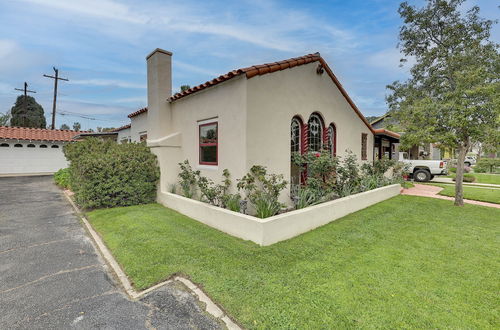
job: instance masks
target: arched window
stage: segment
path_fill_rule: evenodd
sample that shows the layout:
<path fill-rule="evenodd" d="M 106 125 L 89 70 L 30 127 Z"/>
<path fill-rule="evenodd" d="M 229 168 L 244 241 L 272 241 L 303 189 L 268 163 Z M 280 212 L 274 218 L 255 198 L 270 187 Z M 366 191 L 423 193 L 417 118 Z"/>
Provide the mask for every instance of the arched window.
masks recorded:
<path fill-rule="evenodd" d="M 291 155 L 295 152 L 301 152 L 301 137 L 302 131 L 301 133 L 302 128 L 302 124 L 300 120 L 296 117 L 295 116 L 292 120 L 291 125 Z"/>
<path fill-rule="evenodd" d="M 0 144 L 0 147 L 9 147 L 9 144 L 5 143 L 1 143 L 3 144 Z"/>
<path fill-rule="evenodd" d="M 57 145 L 52 145 L 51 148 L 59 148 L 59 146 Z"/>
<path fill-rule="evenodd" d="M 310 116 L 308 123 L 308 151 L 318 152 L 322 150 L 323 136 L 323 132 L 324 128 L 322 118 L 318 114 L 314 113 Z"/>
<path fill-rule="evenodd" d="M 15 144 L 14 147 L 18 148 L 22 148 L 24 146 L 21 144 Z"/>
<path fill-rule="evenodd" d="M 40 148 L 47 148 L 47 145 L 43 144 L 38 147 Z"/>
<path fill-rule="evenodd" d="M 336 129 L 334 124 L 332 123 L 331 123 L 328 128 L 328 137 L 327 135 L 328 141 L 328 149 L 334 157 L 336 154 Z"/>
<path fill-rule="evenodd" d="M 35 145 L 33 144 L 28 144 L 27 147 L 30 148 L 35 148 Z"/>

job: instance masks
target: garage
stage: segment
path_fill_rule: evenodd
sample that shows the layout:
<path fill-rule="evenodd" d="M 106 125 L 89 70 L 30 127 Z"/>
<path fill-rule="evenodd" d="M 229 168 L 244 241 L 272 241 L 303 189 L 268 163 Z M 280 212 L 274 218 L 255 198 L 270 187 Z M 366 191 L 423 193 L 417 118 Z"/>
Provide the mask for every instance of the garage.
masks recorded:
<path fill-rule="evenodd" d="M 72 141 L 74 136 L 83 132 L 67 130 L 53 130 L 33 128 L 15 127 L 8 127 L 0 126 L 0 176 L 31 175 L 46 175 L 55 173 L 59 169 L 67 167 L 68 164 L 63 153 L 63 146 Z"/>

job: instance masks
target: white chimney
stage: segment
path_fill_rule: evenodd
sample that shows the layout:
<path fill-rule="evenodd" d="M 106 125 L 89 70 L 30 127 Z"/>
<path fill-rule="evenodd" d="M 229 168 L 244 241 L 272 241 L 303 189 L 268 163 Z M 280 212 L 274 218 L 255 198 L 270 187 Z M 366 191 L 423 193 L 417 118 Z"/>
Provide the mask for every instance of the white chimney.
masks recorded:
<path fill-rule="evenodd" d="M 157 48 L 146 57 L 147 63 L 147 82 L 148 104 L 148 140 L 155 141 L 171 133 L 171 118 L 170 105 L 167 100 L 172 94 L 172 66 L 171 62 L 172 56 L 171 52 Z"/>

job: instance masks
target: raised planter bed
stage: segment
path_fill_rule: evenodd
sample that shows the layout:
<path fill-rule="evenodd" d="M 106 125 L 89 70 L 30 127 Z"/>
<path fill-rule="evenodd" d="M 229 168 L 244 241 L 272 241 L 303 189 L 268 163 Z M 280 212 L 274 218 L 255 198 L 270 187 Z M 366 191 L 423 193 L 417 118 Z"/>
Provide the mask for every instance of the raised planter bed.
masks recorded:
<path fill-rule="evenodd" d="M 262 246 L 267 246 L 294 237 L 331 222 L 344 216 L 400 194 L 401 187 L 398 183 L 327 202 L 317 205 L 293 211 L 262 219 L 221 208 L 168 192 L 159 192 L 158 197 L 158 202 L 187 216 L 226 233 L 243 239 L 252 241 Z"/>

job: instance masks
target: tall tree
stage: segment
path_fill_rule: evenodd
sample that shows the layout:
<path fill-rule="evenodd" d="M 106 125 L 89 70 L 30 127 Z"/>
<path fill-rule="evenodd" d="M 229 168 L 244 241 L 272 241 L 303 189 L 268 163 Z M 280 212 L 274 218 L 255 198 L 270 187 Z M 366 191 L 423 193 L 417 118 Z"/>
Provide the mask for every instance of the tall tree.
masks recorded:
<path fill-rule="evenodd" d="M 73 125 L 73 130 L 76 131 L 80 131 L 81 127 L 81 124 L 79 122 L 75 122 Z"/>
<path fill-rule="evenodd" d="M 66 124 L 62 124 L 60 127 L 61 130 L 70 130 L 70 129 L 69 125 Z"/>
<path fill-rule="evenodd" d="M 427 142 L 437 142 L 444 146 L 459 149 L 455 189 L 455 205 L 463 206 L 463 191 L 462 184 L 464 169 L 464 160 L 468 149 L 473 143 L 485 141 L 489 133 L 499 129 L 500 93 L 500 58 L 497 45 L 489 40 L 491 27 L 497 22 L 483 19 L 479 16 L 479 7 L 475 6 L 462 15 L 461 8 L 464 0 L 428 0 L 424 8 L 417 8 L 403 1 L 398 11 L 404 21 L 399 34 L 399 48 L 405 57 L 402 62 L 411 57 L 415 62 L 410 71 L 410 78 L 404 82 L 397 81 L 388 87 L 391 92 L 387 99 L 391 111 L 402 127 L 405 133 L 402 138 L 402 143 L 409 145 Z"/>
<path fill-rule="evenodd" d="M 29 127 L 38 128 L 46 128 L 46 121 L 43 108 L 40 104 L 38 104 L 34 98 L 30 96 L 21 95 L 17 97 L 15 105 L 11 109 L 11 117 L 10 122 L 11 126 Z"/>

